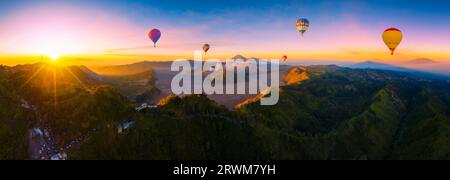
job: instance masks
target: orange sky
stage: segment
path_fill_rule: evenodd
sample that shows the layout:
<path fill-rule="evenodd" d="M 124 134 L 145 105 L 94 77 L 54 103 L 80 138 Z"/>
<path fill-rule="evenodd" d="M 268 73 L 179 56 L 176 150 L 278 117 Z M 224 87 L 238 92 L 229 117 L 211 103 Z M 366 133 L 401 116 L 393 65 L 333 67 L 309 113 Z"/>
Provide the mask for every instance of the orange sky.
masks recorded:
<path fill-rule="evenodd" d="M 258 28 L 251 28 L 244 25 L 237 27 L 235 31 L 228 34 L 212 33 L 215 22 L 205 22 L 198 25 L 182 27 L 158 23 L 163 35 L 156 49 L 152 47 L 152 43 L 147 36 L 147 31 L 157 25 L 150 23 L 137 23 L 114 12 L 95 9 L 63 6 L 53 6 L 37 7 L 33 6 L 17 10 L 0 18 L 0 64 L 11 65 L 39 62 L 49 56 L 58 56 L 60 61 L 66 64 L 101 65 L 108 65 L 123 64 L 147 60 L 151 61 L 172 60 L 181 58 L 192 59 L 195 50 L 200 50 L 203 43 L 209 43 L 212 47 L 206 58 L 216 58 L 224 60 L 237 54 L 241 54 L 247 57 L 271 58 L 278 58 L 286 54 L 293 61 L 329 60 L 327 61 L 362 61 L 371 60 L 385 62 L 397 62 L 421 58 L 427 58 L 446 62 L 450 62 L 450 47 L 447 41 L 437 38 L 432 38 L 435 33 L 421 34 L 416 31 L 407 31 L 413 28 L 406 25 L 399 25 L 404 31 L 404 40 L 396 52 L 396 56 L 391 56 L 388 50 L 381 40 L 381 34 L 385 28 L 385 24 L 374 24 L 372 28 L 362 24 L 354 17 L 350 15 L 343 15 L 338 19 L 329 23 L 325 23 L 318 27 L 313 25 L 304 37 L 300 37 L 294 25 L 286 27 L 284 23 L 274 23 L 262 29 Z M 295 22 L 295 19 L 283 19 L 279 21 Z M 275 33 L 276 37 L 267 36 Z"/>

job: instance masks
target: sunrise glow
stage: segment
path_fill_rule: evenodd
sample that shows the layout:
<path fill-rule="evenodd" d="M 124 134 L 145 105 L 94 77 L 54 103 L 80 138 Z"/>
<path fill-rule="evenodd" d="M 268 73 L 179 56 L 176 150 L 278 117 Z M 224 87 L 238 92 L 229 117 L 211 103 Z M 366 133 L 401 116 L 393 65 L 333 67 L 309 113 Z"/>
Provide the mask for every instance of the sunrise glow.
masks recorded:
<path fill-rule="evenodd" d="M 147 168 L 144 172 L 148 177 L 209 178 L 260 177 L 275 178 L 300 176 L 308 170 L 281 162 L 298 160 L 450 160 L 450 15 L 450 0 L 141 0 L 0 0 L 0 160 L 165 160 Z M 190 163 L 189 160 L 216 160 L 211 163 Z M 58 171 L 50 167 L 40 166 L 47 169 L 39 172 Z M 114 173 L 136 174 L 136 171 L 123 171 Z M 340 174 L 349 174 L 347 168 Z"/>
<path fill-rule="evenodd" d="M 294 7 L 280 6 L 281 10 L 274 10 L 271 4 L 261 3 L 256 8 L 249 11 L 227 5 L 222 12 L 219 5 L 199 10 L 198 15 L 180 10 L 177 16 L 158 11 L 147 12 L 144 8 L 135 8 L 131 16 L 123 4 L 110 3 L 104 6 L 93 6 L 75 2 L 69 5 L 39 3 L 34 6 L 19 6 L 13 11 L 3 12 L 0 18 L 0 54 L 9 58 L 0 58 L 0 63 L 11 65 L 11 56 L 46 56 L 55 61 L 64 57 L 64 61 L 70 64 L 100 65 L 104 63 L 113 64 L 122 64 L 143 61 L 165 61 L 183 58 L 193 58 L 193 51 L 202 49 L 202 44 L 207 43 L 212 44 L 207 58 L 227 59 L 239 54 L 246 56 L 271 59 L 287 55 L 291 61 L 344 61 L 357 62 L 371 60 L 393 63 L 419 58 L 428 58 L 443 62 L 450 62 L 450 54 L 448 25 L 440 23 L 439 16 L 421 17 L 414 11 L 417 7 L 407 4 L 402 6 L 410 6 L 411 11 L 406 11 L 404 16 L 395 16 L 381 13 L 377 16 L 366 16 L 365 5 L 332 3 L 346 7 L 346 11 L 334 9 L 326 11 L 315 5 Z M 402 30 L 405 38 L 396 51 L 396 56 L 391 56 L 381 38 L 381 34 L 386 28 L 394 26 Z M 295 9 L 304 9 L 312 25 L 302 38 L 295 27 L 295 20 L 301 16 Z M 163 35 L 158 43 L 158 48 L 154 48 L 147 35 L 148 31 L 153 28 L 159 28 Z M 411 20 L 416 18 L 433 19 L 425 26 Z M 383 6 L 372 3 L 370 11 L 384 12 Z M 27 60 L 21 59 L 27 63 L 37 62 L 36 58 Z M 166 6 L 169 11 L 177 7 Z"/>

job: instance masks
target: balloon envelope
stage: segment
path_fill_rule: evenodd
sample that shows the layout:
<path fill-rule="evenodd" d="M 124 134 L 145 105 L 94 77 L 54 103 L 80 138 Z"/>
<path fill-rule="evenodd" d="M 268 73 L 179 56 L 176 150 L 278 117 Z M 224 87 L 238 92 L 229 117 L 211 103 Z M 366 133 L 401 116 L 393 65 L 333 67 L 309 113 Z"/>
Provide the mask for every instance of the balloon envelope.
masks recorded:
<path fill-rule="evenodd" d="M 309 28 L 310 24 L 309 20 L 305 18 L 300 18 L 302 19 L 297 20 L 296 26 L 298 31 L 303 35 Z"/>
<path fill-rule="evenodd" d="M 285 54 L 282 58 L 283 61 L 287 61 L 288 58 Z"/>
<path fill-rule="evenodd" d="M 156 44 L 160 38 L 161 36 L 161 31 L 157 29 L 154 29 L 150 31 L 148 35 L 151 40 L 153 41 L 155 47 L 156 49 Z"/>
<path fill-rule="evenodd" d="M 210 48 L 210 45 L 208 44 L 204 44 L 203 47 L 204 52 L 207 53 Z"/>
<path fill-rule="evenodd" d="M 394 55 L 394 52 L 398 46 L 401 42 L 403 38 L 403 34 L 402 33 L 399 29 L 394 28 L 390 28 L 386 30 L 383 33 L 382 37 L 384 42 L 391 51 L 391 55 Z"/>

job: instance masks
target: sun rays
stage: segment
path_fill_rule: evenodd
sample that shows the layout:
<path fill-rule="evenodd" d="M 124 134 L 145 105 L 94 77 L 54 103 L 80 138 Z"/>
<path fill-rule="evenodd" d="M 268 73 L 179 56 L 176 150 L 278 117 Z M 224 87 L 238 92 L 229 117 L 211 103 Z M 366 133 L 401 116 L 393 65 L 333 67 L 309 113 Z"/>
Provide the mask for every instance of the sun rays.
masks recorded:
<path fill-rule="evenodd" d="M 54 108 L 54 113 L 56 113 L 58 108 L 58 98 L 64 90 L 65 88 L 69 88 L 74 85 L 80 87 L 90 93 L 91 93 L 89 86 L 84 83 L 74 72 L 72 68 L 76 67 L 69 67 L 65 65 L 61 62 L 55 61 L 50 61 L 54 63 L 41 63 L 35 64 L 37 67 L 27 78 L 24 82 L 20 87 L 20 90 L 25 90 L 31 88 L 39 88 L 45 93 L 51 94 Z"/>

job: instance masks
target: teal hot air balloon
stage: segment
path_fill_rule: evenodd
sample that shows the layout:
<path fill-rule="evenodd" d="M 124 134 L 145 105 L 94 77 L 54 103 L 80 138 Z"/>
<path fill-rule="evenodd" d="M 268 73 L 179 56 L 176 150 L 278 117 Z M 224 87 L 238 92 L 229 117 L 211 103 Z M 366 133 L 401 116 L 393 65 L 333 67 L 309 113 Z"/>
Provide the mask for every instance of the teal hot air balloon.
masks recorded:
<path fill-rule="evenodd" d="M 296 23 L 297 30 L 300 32 L 302 36 L 303 36 L 305 32 L 309 29 L 310 25 L 310 24 L 309 20 L 305 18 L 300 18 L 302 19 L 298 19 Z"/>
<path fill-rule="evenodd" d="M 156 44 L 159 40 L 161 37 L 161 31 L 157 29 L 152 29 L 148 34 L 149 38 L 153 41 L 154 45 L 155 49 L 156 48 Z"/>

